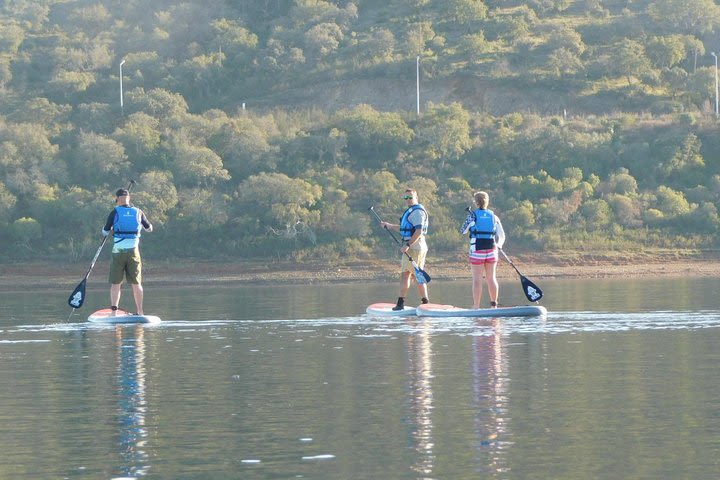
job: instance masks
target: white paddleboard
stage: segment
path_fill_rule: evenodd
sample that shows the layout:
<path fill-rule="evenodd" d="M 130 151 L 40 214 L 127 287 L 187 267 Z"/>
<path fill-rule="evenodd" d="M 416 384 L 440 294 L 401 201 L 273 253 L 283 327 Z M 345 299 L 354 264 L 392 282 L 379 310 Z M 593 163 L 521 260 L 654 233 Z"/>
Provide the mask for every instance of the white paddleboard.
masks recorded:
<path fill-rule="evenodd" d="M 438 317 L 524 317 L 545 316 L 547 312 L 546 308 L 538 305 L 514 306 L 490 308 L 470 309 L 462 308 L 450 305 L 435 304 L 429 303 L 417 307 L 416 312 L 417 316 Z"/>
<path fill-rule="evenodd" d="M 112 309 L 103 309 L 92 313 L 88 318 L 88 322 L 111 324 L 151 324 L 160 323 L 161 319 L 159 317 L 151 315 L 142 315 L 132 314 L 123 310 L 117 310 L 114 315 Z"/>
<path fill-rule="evenodd" d="M 368 306 L 366 309 L 366 314 L 373 316 L 416 316 L 416 308 L 414 307 L 405 306 L 402 310 L 392 310 L 397 305 L 394 303 L 376 303 Z"/>

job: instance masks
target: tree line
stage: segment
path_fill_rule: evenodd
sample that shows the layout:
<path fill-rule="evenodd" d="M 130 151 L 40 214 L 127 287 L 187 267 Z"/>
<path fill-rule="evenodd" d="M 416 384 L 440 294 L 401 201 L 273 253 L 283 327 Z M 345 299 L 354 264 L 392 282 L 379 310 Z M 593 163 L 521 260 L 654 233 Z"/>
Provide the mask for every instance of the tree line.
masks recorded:
<path fill-rule="evenodd" d="M 59 256 L 85 258 L 94 247 L 117 188 L 136 178 L 132 197 L 157 227 L 146 248 L 158 256 L 336 258 L 347 255 L 371 255 L 381 244 L 366 209 L 371 205 L 388 218 L 400 217 L 402 189 L 416 187 L 431 216 L 430 246 L 440 252 L 459 251 L 464 241 L 456 231 L 474 190 L 486 190 L 513 243 L 523 249 L 675 247 L 714 248 L 719 223 L 720 155 L 714 111 L 714 72 L 707 60 L 720 17 L 712 0 L 624 2 L 417 0 L 182 2 L 131 0 L 124 2 L 15 1 L 0 6 L 0 242 L 7 260 Z M 407 106 L 398 109 L 394 93 L 368 92 L 368 101 L 329 102 L 323 99 L 334 87 L 388 81 L 410 85 Z M 421 58 L 423 80 L 433 86 L 428 96 L 454 90 L 441 100 L 423 101 L 420 116 L 413 109 L 414 61 Z M 123 109 L 118 104 L 119 60 L 124 59 Z M 305 91 L 315 92 L 313 98 L 301 99 Z"/>

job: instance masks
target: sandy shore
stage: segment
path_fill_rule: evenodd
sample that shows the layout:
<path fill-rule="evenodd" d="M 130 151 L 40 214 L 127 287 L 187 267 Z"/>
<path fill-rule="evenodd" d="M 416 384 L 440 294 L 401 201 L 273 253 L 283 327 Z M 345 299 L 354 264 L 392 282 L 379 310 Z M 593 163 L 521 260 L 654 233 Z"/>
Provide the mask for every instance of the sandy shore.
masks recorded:
<path fill-rule="evenodd" d="M 364 281 L 395 281 L 398 277 L 398 264 L 390 259 L 373 259 L 326 263 L 318 262 L 300 264 L 287 261 L 261 262 L 233 262 L 180 260 L 170 261 L 144 258 L 144 284 L 150 286 L 236 285 L 247 284 L 311 284 L 350 283 Z M 646 253 L 618 253 L 599 255 L 567 254 L 519 255 L 513 258 L 514 263 L 525 276 L 534 280 L 548 278 L 709 277 L 720 276 L 720 252 L 690 252 L 682 254 L 671 251 Z M 73 288 L 84 276 L 87 266 L 81 263 L 37 263 L 0 264 L 0 291 L 19 291 L 33 289 Z M 459 256 L 454 258 L 429 258 L 425 269 L 435 281 L 472 278 L 465 259 Z M 99 262 L 91 274 L 89 284 L 95 286 L 105 284 L 107 276 L 107 262 Z M 498 271 L 498 278 L 510 278 L 518 276 L 507 262 L 502 261 Z"/>

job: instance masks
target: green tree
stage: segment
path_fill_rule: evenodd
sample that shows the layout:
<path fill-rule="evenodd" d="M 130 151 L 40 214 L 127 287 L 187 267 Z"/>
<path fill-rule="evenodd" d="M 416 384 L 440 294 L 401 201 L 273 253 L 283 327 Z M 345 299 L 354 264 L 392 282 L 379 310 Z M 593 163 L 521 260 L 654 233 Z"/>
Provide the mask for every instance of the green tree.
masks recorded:
<path fill-rule="evenodd" d="M 237 68 L 242 66 L 243 62 L 248 61 L 257 47 L 259 40 L 257 35 L 241 25 L 237 21 L 224 18 L 210 22 L 212 26 L 217 33 L 217 41 L 223 53 L 227 56 L 230 66 Z"/>
<path fill-rule="evenodd" d="M 612 212 L 608 203 L 602 199 L 587 200 L 582 206 L 581 209 L 582 216 L 586 221 L 586 228 L 591 231 L 602 230 L 608 225 L 609 225 L 612 219 Z"/>
<path fill-rule="evenodd" d="M 465 25 L 478 22 L 483 20 L 487 17 L 488 9 L 484 2 L 473 0 L 446 0 L 442 2 L 449 21 L 461 25 Z"/>
<path fill-rule="evenodd" d="M 15 123 L 29 123 L 42 125 L 47 131 L 49 135 L 57 135 L 64 131 L 68 131 L 70 127 L 67 123 L 69 115 L 72 110 L 72 106 L 68 105 L 63 105 L 54 103 L 43 97 L 35 97 L 29 99 L 21 105 L 18 109 L 14 111 L 12 116 Z"/>
<path fill-rule="evenodd" d="M 367 175 L 360 192 L 361 196 L 371 205 L 375 205 L 380 212 L 396 210 L 398 203 L 398 199 L 402 193 L 400 190 L 400 185 L 398 180 L 394 174 L 388 171 L 380 171 Z"/>
<path fill-rule="evenodd" d="M 27 249 L 32 250 L 33 244 L 38 243 L 42 235 L 42 226 L 35 219 L 27 217 L 23 217 L 16 220 L 12 223 L 12 232 L 15 239 L 20 245 Z"/>
<path fill-rule="evenodd" d="M 307 31 L 304 36 L 304 43 L 305 51 L 310 53 L 317 57 L 324 57 L 334 52 L 339 46 L 344 37 L 342 30 L 337 24 L 328 22 L 319 24 L 314 26 Z"/>
<path fill-rule="evenodd" d="M 413 132 L 398 113 L 384 112 L 379 112 L 369 105 L 361 104 L 351 110 L 340 110 L 337 115 L 338 128 L 347 133 L 348 151 L 351 157 L 362 159 L 366 166 L 384 166 L 389 160 L 394 160 L 397 155 L 413 138 Z"/>
<path fill-rule="evenodd" d="M 670 35 L 666 36 L 652 37 L 646 45 L 646 50 L 648 58 L 652 61 L 654 66 L 661 69 L 666 68 L 671 68 L 682 61 L 686 55 L 686 47 L 683 36 L 679 35 Z"/>
<path fill-rule="evenodd" d="M 395 36 L 391 30 L 386 28 L 380 28 L 372 30 L 366 38 L 358 44 L 358 56 L 371 65 L 390 62 L 394 59 L 394 54 L 397 43 Z"/>
<path fill-rule="evenodd" d="M 208 139 L 208 145 L 223 158 L 224 165 L 234 179 L 240 180 L 264 170 L 272 171 L 277 163 L 278 148 L 272 140 L 280 134 L 273 115 L 256 116 L 252 115 L 241 115 L 233 118 L 220 119 L 221 127 Z"/>
<path fill-rule="evenodd" d="M 128 116 L 123 124 L 115 130 L 112 136 L 117 141 L 122 143 L 133 160 L 138 162 L 152 155 L 159 147 L 161 143 L 162 136 L 160 120 L 145 113 L 141 112 L 137 112 Z"/>
<path fill-rule="evenodd" d="M 90 72 L 59 70 L 48 83 L 54 88 L 55 93 L 63 94 L 64 98 L 69 98 L 69 93 L 75 93 L 85 91 L 96 82 L 95 74 Z"/>
<path fill-rule="evenodd" d="M 679 30 L 685 33 L 701 35 L 710 32 L 717 26 L 720 21 L 720 9 L 713 0 L 656 0 L 648 5 L 648 12 L 651 18 L 656 22 L 673 30 Z"/>
<path fill-rule="evenodd" d="M 138 181 L 139 185 L 133 192 L 133 196 L 137 204 L 142 206 L 143 210 L 149 215 L 153 224 L 162 225 L 168 221 L 169 212 L 177 205 L 179 200 L 177 190 L 174 183 L 172 174 L 168 171 L 156 170 L 152 170 L 142 174 Z"/>
<path fill-rule="evenodd" d="M 255 216 L 259 221 L 261 226 L 273 228 L 290 228 L 298 222 L 315 225 L 319 219 L 319 211 L 310 209 L 322 198 L 322 187 L 297 178 L 291 178 L 283 174 L 273 173 L 262 173 L 250 177 L 241 182 L 236 191 L 238 206 L 243 215 Z"/>
<path fill-rule="evenodd" d="M 703 202 L 700 206 L 694 209 L 689 213 L 687 215 L 687 228 L 700 232 L 714 234 L 720 229 L 720 216 L 718 213 L 717 207 L 711 202 Z"/>
<path fill-rule="evenodd" d="M 12 213 L 17 202 L 17 197 L 10 192 L 6 187 L 3 182 L 0 182 L 0 222 L 4 223 L 8 221 Z"/>
<path fill-rule="evenodd" d="M 548 65 L 555 77 L 560 77 L 564 75 L 573 75 L 582 70 L 584 65 L 580 58 L 567 48 L 562 47 L 555 50 L 548 56 Z"/>
<path fill-rule="evenodd" d="M 513 235 L 517 235 L 531 228 L 535 225 L 535 219 L 534 206 L 532 202 L 528 200 L 524 200 L 506 211 L 503 216 L 503 227 L 508 228 L 509 226 L 508 232 Z"/>
<path fill-rule="evenodd" d="M 48 131 L 41 125 L 25 123 L 13 124 L 3 124 L 0 120 L 0 178 L 14 194 L 32 194 L 38 184 L 45 184 L 57 182 L 64 183 L 67 179 L 67 168 L 64 162 L 58 158 L 59 147 L 51 142 Z"/>
<path fill-rule="evenodd" d="M 225 88 L 225 72 L 223 65 L 225 58 L 224 53 L 217 52 L 199 55 L 185 61 L 178 66 L 176 75 L 177 81 L 177 89 L 183 94 L 183 98 L 186 98 L 198 105 L 203 104 L 209 104 L 213 105 Z"/>
<path fill-rule="evenodd" d="M 668 186 L 660 185 L 655 192 L 657 209 L 662 213 L 663 217 L 671 219 L 689 213 L 692 208 L 682 192 L 674 190 Z"/>
<path fill-rule="evenodd" d="M 182 226 L 191 232 L 212 229 L 223 225 L 228 221 L 229 215 L 229 197 L 219 192 L 209 190 L 205 188 L 191 188 L 183 195 L 184 201 L 178 205 L 177 212 L 177 218 Z"/>
<path fill-rule="evenodd" d="M 702 181 L 703 169 L 705 162 L 700 151 L 701 147 L 701 142 L 696 135 L 692 133 L 688 133 L 680 146 L 676 148 L 672 155 L 668 160 L 661 163 L 659 167 L 665 178 L 672 179 L 676 181 L 680 180 L 684 184 Z"/>
<path fill-rule="evenodd" d="M 621 195 L 633 196 L 637 193 L 638 187 L 637 181 L 629 172 L 626 168 L 622 168 L 609 176 L 606 182 L 601 183 L 598 189 L 600 192 L 607 193 L 613 193 Z"/>
<path fill-rule="evenodd" d="M 625 77 L 631 86 L 633 77 L 639 77 L 647 72 L 651 70 L 650 62 L 645 53 L 644 47 L 640 42 L 629 39 L 623 39 L 616 47 L 614 54 L 614 65 L 617 74 Z"/>
<path fill-rule="evenodd" d="M 617 223 L 627 228 L 638 228 L 642 226 L 642 220 L 641 216 L 642 206 L 638 198 L 620 194 L 611 194 L 607 196 L 607 201 L 613 213 Z"/>
<path fill-rule="evenodd" d="M 173 152 L 173 160 L 171 167 L 176 181 L 183 185 L 190 186 L 198 186 L 211 187 L 219 182 L 230 178 L 228 171 L 224 168 L 222 160 L 214 151 L 207 147 L 189 144 L 181 139 L 173 139 L 171 143 Z"/>
<path fill-rule="evenodd" d="M 470 115 L 459 102 L 455 102 L 449 105 L 435 104 L 429 101 L 425 112 L 418 123 L 416 134 L 425 148 L 426 155 L 433 161 L 439 161 L 440 170 L 445 167 L 446 162 L 454 163 L 468 150 L 474 145 L 471 138 L 469 125 Z"/>
<path fill-rule="evenodd" d="M 484 31 L 470 34 L 463 36 L 459 46 L 459 52 L 468 59 L 473 62 L 479 62 L 496 50 L 497 46 L 494 42 L 489 41 L 485 38 Z"/>
<path fill-rule="evenodd" d="M 134 111 L 141 111 L 162 121 L 168 121 L 185 115 L 188 111 L 188 106 L 186 101 L 180 94 L 163 89 L 157 88 L 147 91 L 141 88 L 136 88 L 127 92 L 127 101 L 128 109 Z"/>
<path fill-rule="evenodd" d="M 110 133 L 115 125 L 115 119 L 111 113 L 111 108 L 109 104 L 93 102 L 91 103 L 82 103 L 78 105 L 70 113 L 70 118 L 76 130 L 93 131 L 97 133 Z"/>
<path fill-rule="evenodd" d="M 72 161 L 75 177 L 86 185 L 101 184 L 111 184 L 116 183 L 118 177 L 125 178 L 129 172 L 130 164 L 122 144 L 103 135 L 90 132 L 86 133 L 80 132 L 78 140 L 78 144 Z"/>
<path fill-rule="evenodd" d="M 13 23 L 3 23 L 0 27 L 0 52 L 11 56 L 17 54 L 20 46 L 25 38 L 25 30 L 20 25 Z"/>

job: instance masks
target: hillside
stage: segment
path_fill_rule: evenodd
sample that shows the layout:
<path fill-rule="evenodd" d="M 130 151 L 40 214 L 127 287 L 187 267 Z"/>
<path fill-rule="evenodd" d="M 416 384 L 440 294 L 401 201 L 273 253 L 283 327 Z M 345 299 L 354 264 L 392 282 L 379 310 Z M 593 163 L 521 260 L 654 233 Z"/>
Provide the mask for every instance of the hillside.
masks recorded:
<path fill-rule="evenodd" d="M 720 9 L 712 0 L 603 1 L 599 0 L 514 0 L 188 1 L 17 0 L 0 5 L 0 246 L 6 260 L 61 257 L 84 260 L 95 247 L 97 232 L 113 201 L 112 192 L 132 178 L 138 181 L 132 198 L 155 223 L 158 231 L 145 242 L 148 253 L 162 257 L 247 257 L 333 260 L 348 255 L 370 258 L 388 248 L 365 212 L 370 204 L 390 218 L 400 215 L 399 191 L 409 184 L 417 188 L 432 217 L 431 243 L 438 252 L 460 252 L 464 241 L 456 231 L 474 189 L 486 189 L 513 242 L 523 250 L 548 251 L 563 247 L 605 251 L 664 247 L 715 248 L 720 200 L 720 144 L 715 113 L 715 58 L 710 54 L 719 41 Z M 419 65 L 421 113 L 416 115 L 416 61 Z"/>

